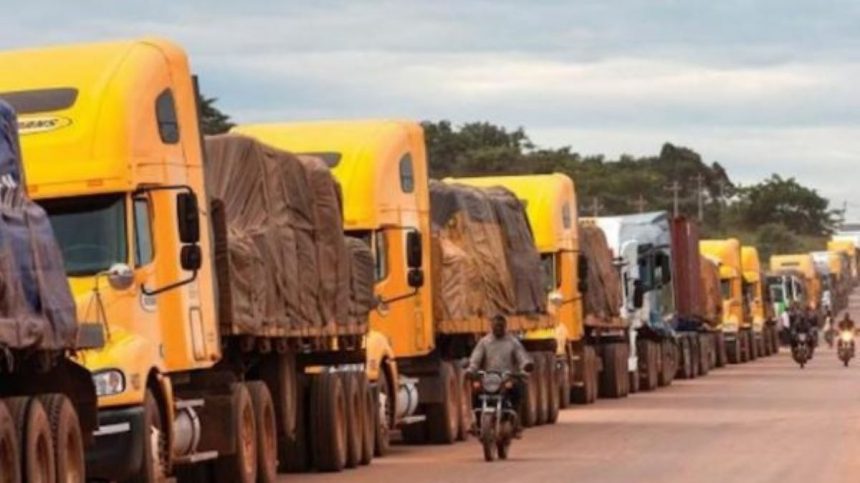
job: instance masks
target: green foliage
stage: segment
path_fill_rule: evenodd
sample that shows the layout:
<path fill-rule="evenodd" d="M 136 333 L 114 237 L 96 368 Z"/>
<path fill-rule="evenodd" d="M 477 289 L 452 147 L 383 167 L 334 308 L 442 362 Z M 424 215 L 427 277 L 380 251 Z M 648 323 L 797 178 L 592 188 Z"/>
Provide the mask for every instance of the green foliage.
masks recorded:
<path fill-rule="evenodd" d="M 214 106 L 218 99 L 213 97 L 209 98 L 205 96 L 201 95 L 200 102 L 200 124 L 204 135 L 214 135 L 228 132 L 235 124 L 230 121 L 230 117 Z"/>
<path fill-rule="evenodd" d="M 427 142 L 431 177 L 474 176 L 559 172 L 567 174 L 575 179 L 580 211 L 589 215 L 623 214 L 639 211 L 674 210 L 673 195 L 676 190 L 679 212 L 691 217 L 699 216 L 700 201 L 703 218 L 703 235 L 716 237 L 737 236 L 747 243 L 756 243 L 764 253 L 787 252 L 810 248 L 833 229 L 836 212 L 828 209 L 829 202 L 815 191 L 801 185 L 794 178 L 784 179 L 777 175 L 752 186 L 741 187 L 732 182 L 726 170 L 718 163 L 706 164 L 693 149 L 665 143 L 657 156 L 634 157 L 626 155 L 610 160 L 601 155 L 583 156 L 568 147 L 553 149 L 537 149 L 522 127 L 512 131 L 486 122 L 468 123 L 456 129 L 449 121 L 423 122 Z"/>

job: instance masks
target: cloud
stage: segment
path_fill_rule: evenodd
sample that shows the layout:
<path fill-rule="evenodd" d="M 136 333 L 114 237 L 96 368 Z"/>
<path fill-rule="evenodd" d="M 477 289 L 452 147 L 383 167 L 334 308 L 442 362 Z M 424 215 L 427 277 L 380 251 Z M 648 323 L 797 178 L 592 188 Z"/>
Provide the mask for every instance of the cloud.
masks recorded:
<path fill-rule="evenodd" d="M 734 177 L 749 183 L 775 172 L 794 176 L 837 201 L 844 199 L 860 204 L 846 173 L 860 151 L 860 101 L 855 84 L 860 75 L 860 3 L 852 1 L 761 0 L 687 1 L 665 0 L 547 0 L 528 2 L 510 0 L 366 1 L 328 0 L 293 2 L 196 0 L 133 2 L 94 0 L 66 2 L 32 0 L 16 6 L 15 13 L 0 17 L 0 43 L 4 48 L 156 34 L 173 38 L 186 47 L 206 93 L 219 97 L 219 104 L 239 121 L 353 117 L 402 117 L 420 119 L 487 120 L 511 126 L 524 126 L 538 143 L 554 146 L 569 145 L 585 153 L 655 154 L 664 140 L 686 145 L 725 165 Z"/>

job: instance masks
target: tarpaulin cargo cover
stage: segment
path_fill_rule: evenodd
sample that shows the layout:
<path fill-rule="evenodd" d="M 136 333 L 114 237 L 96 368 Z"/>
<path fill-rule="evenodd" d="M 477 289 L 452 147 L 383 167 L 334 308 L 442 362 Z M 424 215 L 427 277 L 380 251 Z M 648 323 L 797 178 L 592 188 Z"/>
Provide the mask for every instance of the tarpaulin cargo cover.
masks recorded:
<path fill-rule="evenodd" d="M 585 325 L 596 327 L 624 327 L 628 324 L 621 316 L 620 312 L 623 302 L 622 287 L 618 271 L 613 263 L 613 255 L 603 231 L 593 223 L 583 220 L 579 225 L 579 237 L 581 254 L 587 259 L 587 288 L 583 296 L 583 306 L 585 313 Z"/>
<path fill-rule="evenodd" d="M 552 327 L 552 321 L 546 314 L 546 296 L 544 292 L 540 260 L 522 203 L 509 190 L 499 187 L 484 189 L 453 183 L 444 183 L 436 180 L 430 182 L 432 234 L 432 275 L 436 291 L 434 297 L 434 311 L 438 329 L 443 332 L 483 331 L 487 328 L 485 321 L 496 314 L 509 315 L 509 326 L 514 330 Z M 483 321 L 474 325 L 469 321 Z"/>
<path fill-rule="evenodd" d="M 23 185 L 23 175 L 15 112 L 0 100 L 0 176 L 10 181 L 10 186 L 0 187 L 0 347 L 12 349 L 53 350 L 75 349 L 79 329 L 74 301 L 67 280 L 62 256 L 48 218 L 43 209 L 27 198 Z"/>
<path fill-rule="evenodd" d="M 340 189 L 322 160 L 308 156 L 298 157 L 245 136 L 221 135 L 206 139 L 207 160 L 205 168 L 215 230 L 215 251 L 221 328 L 225 334 L 281 337 L 360 334 L 366 330 L 368 313 L 372 304 L 372 257 L 366 245 L 347 244 L 343 231 Z M 219 225 L 223 225 L 223 233 L 219 235 Z"/>

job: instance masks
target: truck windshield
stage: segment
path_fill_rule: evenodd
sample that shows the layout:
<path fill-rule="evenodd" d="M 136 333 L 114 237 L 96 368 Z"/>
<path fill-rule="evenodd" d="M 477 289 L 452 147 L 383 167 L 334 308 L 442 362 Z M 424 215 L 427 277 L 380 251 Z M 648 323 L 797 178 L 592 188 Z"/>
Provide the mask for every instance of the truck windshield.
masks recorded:
<path fill-rule="evenodd" d="M 125 217 L 125 197 L 121 194 L 102 195 L 43 200 L 38 202 L 47 212 L 64 257 L 66 271 L 69 276 L 89 276 L 108 269 L 115 263 L 127 263 L 127 243 Z"/>

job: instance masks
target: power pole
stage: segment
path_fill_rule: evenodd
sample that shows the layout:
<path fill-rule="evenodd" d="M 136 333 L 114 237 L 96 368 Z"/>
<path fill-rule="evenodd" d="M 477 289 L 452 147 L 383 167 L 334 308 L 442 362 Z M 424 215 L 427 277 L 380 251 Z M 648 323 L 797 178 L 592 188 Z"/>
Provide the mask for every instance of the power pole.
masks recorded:
<path fill-rule="evenodd" d="M 602 206 L 598 198 L 597 197 L 593 197 L 592 202 L 592 214 L 595 218 L 599 216 L 599 213 L 602 208 Z"/>
<path fill-rule="evenodd" d="M 673 216 L 675 217 L 679 216 L 679 194 L 681 189 L 681 185 L 677 181 L 673 181 L 671 186 L 667 189 L 673 193 Z"/>
<path fill-rule="evenodd" d="M 696 177 L 697 184 L 698 206 L 698 219 L 699 223 L 703 222 L 704 213 L 704 208 L 703 189 L 703 185 L 704 177 L 700 172 Z"/>

